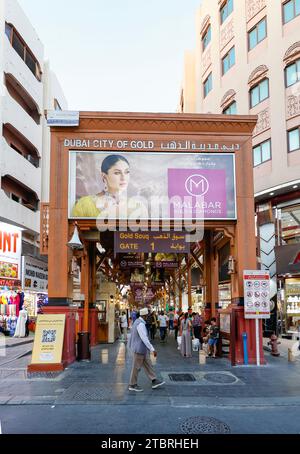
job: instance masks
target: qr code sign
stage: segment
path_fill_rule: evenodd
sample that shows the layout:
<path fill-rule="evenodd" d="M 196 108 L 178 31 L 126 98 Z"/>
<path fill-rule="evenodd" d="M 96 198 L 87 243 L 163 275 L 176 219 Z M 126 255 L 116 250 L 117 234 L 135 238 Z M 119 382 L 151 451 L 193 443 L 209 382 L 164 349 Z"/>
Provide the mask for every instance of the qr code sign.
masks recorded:
<path fill-rule="evenodd" d="M 42 337 L 42 343 L 52 343 L 56 341 L 56 330 L 43 330 Z"/>

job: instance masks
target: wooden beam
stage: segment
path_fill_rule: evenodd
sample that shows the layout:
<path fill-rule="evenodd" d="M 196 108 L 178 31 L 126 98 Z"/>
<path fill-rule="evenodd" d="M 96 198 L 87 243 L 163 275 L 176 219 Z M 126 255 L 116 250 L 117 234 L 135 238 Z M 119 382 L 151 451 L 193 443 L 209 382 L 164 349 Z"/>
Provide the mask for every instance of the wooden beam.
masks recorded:
<path fill-rule="evenodd" d="M 202 264 L 200 262 L 192 250 L 191 253 L 191 254 L 194 260 L 197 264 L 202 274 L 203 274 L 204 268 Z"/>

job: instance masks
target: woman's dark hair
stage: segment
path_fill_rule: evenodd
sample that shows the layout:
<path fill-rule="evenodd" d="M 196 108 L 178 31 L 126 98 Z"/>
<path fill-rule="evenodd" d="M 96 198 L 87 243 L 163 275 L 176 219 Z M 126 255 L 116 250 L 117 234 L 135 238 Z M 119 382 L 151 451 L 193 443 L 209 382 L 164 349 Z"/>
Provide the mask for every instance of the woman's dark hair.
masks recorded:
<path fill-rule="evenodd" d="M 129 163 L 126 158 L 120 155 L 108 155 L 103 161 L 101 167 L 101 172 L 107 174 L 111 167 L 113 167 L 117 162 L 122 161 L 128 164 L 129 167 Z"/>
<path fill-rule="evenodd" d="M 187 311 L 184 315 L 185 320 L 187 320 L 189 314 L 188 313 Z"/>

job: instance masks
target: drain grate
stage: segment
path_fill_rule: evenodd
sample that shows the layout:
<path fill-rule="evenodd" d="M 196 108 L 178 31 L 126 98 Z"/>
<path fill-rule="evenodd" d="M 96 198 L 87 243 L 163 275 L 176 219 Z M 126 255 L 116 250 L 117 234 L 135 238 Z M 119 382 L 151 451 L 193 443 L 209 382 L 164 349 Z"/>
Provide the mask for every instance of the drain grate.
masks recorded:
<path fill-rule="evenodd" d="M 102 388 L 97 388 L 93 389 L 89 389 L 78 391 L 73 397 L 74 400 L 81 401 L 100 401 L 108 398 L 109 394 L 110 394 L 109 390 Z"/>
<path fill-rule="evenodd" d="M 178 382 L 195 382 L 196 380 L 196 378 L 191 374 L 187 374 L 181 373 L 183 374 L 178 373 L 176 374 L 169 374 L 169 377 L 171 381 Z"/>
<path fill-rule="evenodd" d="M 209 417 L 191 417 L 184 421 L 180 426 L 180 432 L 184 434 L 229 434 L 231 431 L 229 426 L 221 421 L 217 419 Z"/>
<path fill-rule="evenodd" d="M 216 373 L 207 373 L 209 374 L 205 374 L 203 378 L 207 381 L 214 383 L 227 384 L 235 383 L 237 381 L 236 377 L 233 376 L 228 374 Z"/>
<path fill-rule="evenodd" d="M 59 377 L 62 372 L 27 372 L 27 378 L 30 379 L 40 378 L 47 379 L 55 379 Z"/>

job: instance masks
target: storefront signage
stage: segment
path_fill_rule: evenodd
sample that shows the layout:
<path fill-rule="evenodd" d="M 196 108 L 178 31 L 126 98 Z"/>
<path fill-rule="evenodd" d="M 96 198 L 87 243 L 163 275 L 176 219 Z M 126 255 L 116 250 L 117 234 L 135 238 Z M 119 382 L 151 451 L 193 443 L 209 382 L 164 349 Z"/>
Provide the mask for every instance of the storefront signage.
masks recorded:
<path fill-rule="evenodd" d="M 245 319 L 270 319 L 270 276 L 268 271 L 246 270 L 244 273 L 244 301 Z"/>
<path fill-rule="evenodd" d="M 185 241 L 185 235 L 183 234 L 173 232 L 169 233 L 141 232 L 115 232 L 114 237 L 114 249 L 115 253 L 122 252 L 133 252 L 137 253 L 144 252 L 152 253 L 150 252 L 181 253 L 188 253 L 191 245 Z"/>
<path fill-rule="evenodd" d="M 47 125 L 51 127 L 70 127 L 79 126 L 79 111 L 68 111 L 56 110 L 54 111 L 48 111 L 47 114 Z"/>
<path fill-rule="evenodd" d="M 41 261 L 31 257 L 23 256 L 22 259 L 22 286 L 24 290 L 28 290 L 38 292 L 47 292 L 48 286 L 48 267 L 47 263 Z"/>
<path fill-rule="evenodd" d="M 132 150 L 142 150 L 144 151 L 157 149 L 163 151 L 174 151 L 211 152 L 235 152 L 241 150 L 241 145 L 239 144 L 227 142 L 219 143 L 202 142 L 193 140 L 177 141 L 161 141 L 145 139 L 138 139 L 134 140 L 124 139 L 118 140 L 110 138 L 105 138 L 83 139 L 76 138 L 74 139 L 64 139 L 64 145 L 66 148 L 81 149 L 93 149 L 91 150 L 99 149 L 103 150 L 108 149 L 112 150 L 116 149 L 121 150 L 129 149 Z"/>
<path fill-rule="evenodd" d="M 65 315 L 48 314 L 46 315 L 38 315 L 34 343 L 32 358 L 32 364 L 41 364 L 45 363 L 54 364 L 61 364 L 65 324 Z"/>
<path fill-rule="evenodd" d="M 0 279 L 0 287 L 6 287 L 10 288 L 17 289 L 21 288 L 21 284 L 22 286 L 21 280 L 7 279 Z"/>
<path fill-rule="evenodd" d="M 155 268 L 170 269 L 177 269 L 179 266 L 179 262 L 177 261 L 155 261 L 153 264 L 153 265 Z"/>
<path fill-rule="evenodd" d="M 235 157 L 233 153 L 157 153 L 147 153 L 121 152 L 115 149 L 115 153 L 70 151 L 69 182 L 69 218 L 74 219 L 82 219 L 91 218 L 100 220 L 104 219 L 137 220 L 232 220 L 236 219 L 235 168 Z"/>
<path fill-rule="evenodd" d="M 18 228 L 8 224 L 0 222 L 0 279 L 11 280 L 21 280 L 21 259 L 22 237 L 22 230 Z"/>
<path fill-rule="evenodd" d="M 144 268 L 144 263 L 140 261 L 130 260 L 122 259 L 120 262 L 120 267 L 124 269 L 129 268 Z"/>

